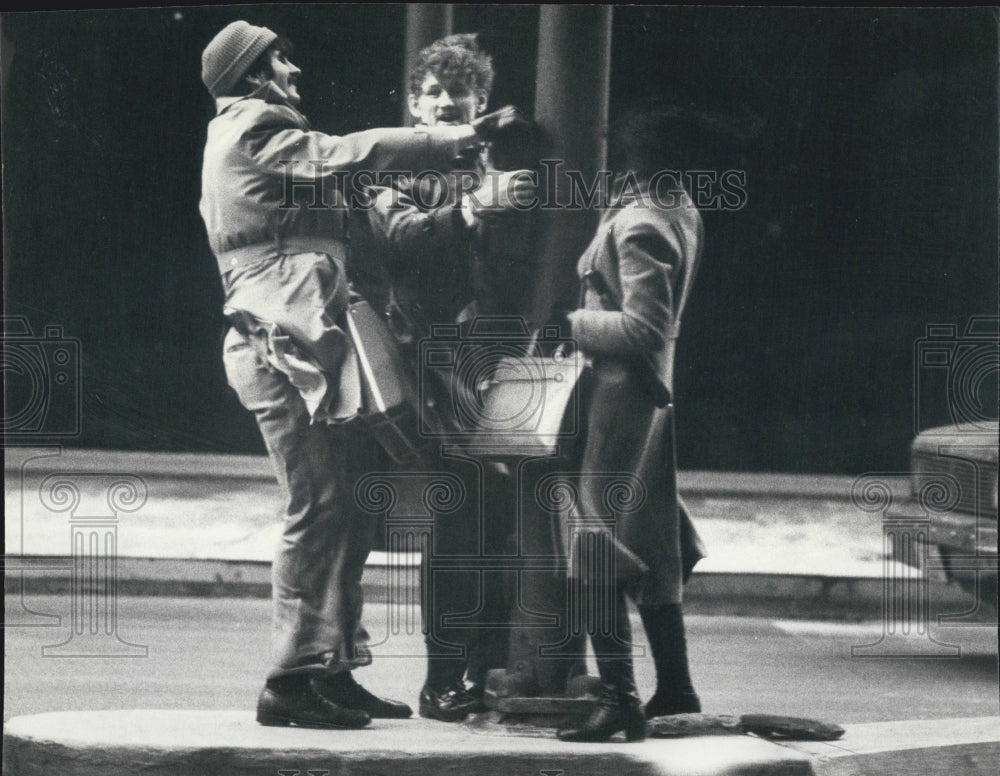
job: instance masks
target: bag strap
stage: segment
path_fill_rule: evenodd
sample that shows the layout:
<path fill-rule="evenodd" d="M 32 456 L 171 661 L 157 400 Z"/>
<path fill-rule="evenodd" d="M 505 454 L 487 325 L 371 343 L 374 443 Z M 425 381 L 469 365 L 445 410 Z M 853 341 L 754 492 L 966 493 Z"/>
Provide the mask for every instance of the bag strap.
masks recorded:
<path fill-rule="evenodd" d="M 353 343 L 357 356 L 360 365 L 376 406 L 379 413 L 386 413 L 387 405 L 379 387 L 378 380 L 375 374 L 362 338 L 354 320 L 353 309 L 349 308 L 345 315 L 348 331 Z M 362 300 L 361 304 L 368 304 Z"/>
<path fill-rule="evenodd" d="M 540 334 L 540 328 L 535 328 L 531 333 L 529 342 L 524 355 L 531 356 L 535 356 L 540 355 L 538 351 L 538 341 Z"/>

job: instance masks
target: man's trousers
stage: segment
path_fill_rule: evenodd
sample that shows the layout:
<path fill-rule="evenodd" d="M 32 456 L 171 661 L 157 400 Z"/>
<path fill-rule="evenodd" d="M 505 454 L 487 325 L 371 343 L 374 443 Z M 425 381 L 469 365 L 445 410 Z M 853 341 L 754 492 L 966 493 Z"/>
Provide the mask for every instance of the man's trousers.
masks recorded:
<path fill-rule="evenodd" d="M 368 433 L 354 425 L 311 424 L 309 413 L 299 393 L 284 374 L 269 367 L 248 338 L 233 328 L 225 337 L 223 358 L 228 380 L 244 406 L 254 414 L 286 501 L 284 524 L 272 568 L 273 601 L 272 664 L 269 679 L 294 673 L 333 672 L 368 664 L 372 660 L 366 645 L 367 635 L 361 627 L 362 596 L 361 577 L 374 537 L 376 521 L 357 507 L 353 489 L 358 478 L 381 467 L 382 453 Z"/>

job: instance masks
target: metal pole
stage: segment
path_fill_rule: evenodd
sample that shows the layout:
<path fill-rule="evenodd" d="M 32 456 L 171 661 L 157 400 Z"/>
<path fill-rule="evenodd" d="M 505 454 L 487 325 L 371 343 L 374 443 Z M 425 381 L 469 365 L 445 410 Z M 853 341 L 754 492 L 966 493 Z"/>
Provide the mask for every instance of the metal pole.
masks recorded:
<path fill-rule="evenodd" d="M 453 28 L 453 8 L 451 4 L 423 3 L 407 3 L 406 9 L 404 74 L 402 92 L 402 123 L 406 126 L 413 126 L 414 120 L 409 111 L 407 101 L 412 62 L 421 49 L 438 39 L 451 33 Z"/>
<path fill-rule="evenodd" d="M 594 206 L 572 205 L 569 172 L 575 171 L 590 188 L 605 166 L 612 13 L 611 6 L 568 6 L 548 5 L 541 7 L 539 27 L 535 116 L 544 137 L 542 182 L 549 176 L 538 196 L 549 205 L 539 213 L 537 243 L 540 260 L 539 279 L 532 305 L 532 318 L 537 324 L 545 320 L 552 309 L 574 307 L 578 295 L 574 265 L 592 237 L 598 215 Z M 512 630 L 507 674 L 511 695 L 519 695 L 520 677 L 531 677 L 522 684 L 541 696 L 564 694 L 572 668 L 580 663 L 586 645 L 582 634 L 570 632 L 566 576 L 548 571 L 524 571 L 521 594 L 512 613 Z M 523 507 L 522 556 L 541 558 L 557 556 L 550 524 L 554 515 L 537 505 L 528 493 L 518 493 Z M 528 612 L 556 617 L 552 627 L 532 623 Z M 525 489 L 527 482 L 519 476 L 518 486 Z M 529 469 L 526 461 L 519 474 Z"/>
<path fill-rule="evenodd" d="M 533 304 L 533 316 L 536 321 L 545 320 L 552 308 L 573 308 L 576 301 L 575 263 L 591 239 L 597 220 L 595 209 L 573 201 L 569 171 L 578 171 L 587 187 L 593 186 L 606 165 L 612 16 L 612 6 L 543 5 L 540 16 L 534 119 L 541 125 L 546 143 L 544 158 L 551 160 L 545 167 L 548 189 L 544 194 L 556 197 L 542 215 L 538 246 L 542 264 Z"/>

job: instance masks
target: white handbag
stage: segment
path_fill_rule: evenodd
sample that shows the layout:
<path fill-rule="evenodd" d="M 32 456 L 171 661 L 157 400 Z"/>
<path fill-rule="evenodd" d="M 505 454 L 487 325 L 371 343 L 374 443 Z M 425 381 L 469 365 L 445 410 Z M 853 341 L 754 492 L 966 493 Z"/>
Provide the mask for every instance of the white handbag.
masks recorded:
<path fill-rule="evenodd" d="M 579 388 L 585 369 L 585 360 L 581 352 L 567 349 L 560 343 L 553 348 L 551 355 L 540 354 L 547 342 L 536 335 L 532 339 L 524 355 L 508 355 L 499 359 L 492 374 L 484 385 L 477 443 L 515 455 L 564 455 L 581 428 Z"/>

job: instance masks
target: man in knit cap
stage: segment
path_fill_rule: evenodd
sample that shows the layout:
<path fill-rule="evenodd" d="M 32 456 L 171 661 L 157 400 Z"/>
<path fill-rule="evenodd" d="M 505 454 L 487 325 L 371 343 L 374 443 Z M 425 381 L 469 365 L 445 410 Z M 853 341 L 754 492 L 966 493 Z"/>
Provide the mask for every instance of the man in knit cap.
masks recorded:
<path fill-rule="evenodd" d="M 229 329 L 222 349 L 227 378 L 243 405 L 254 414 L 287 500 L 285 520 L 272 571 L 274 608 L 272 666 L 258 702 L 257 719 L 262 724 L 354 728 L 366 726 L 373 717 L 409 717 L 412 710 L 405 704 L 376 697 L 355 682 L 350 671 L 371 661 L 360 619 L 362 603 L 361 576 L 377 524 L 354 507 L 353 490 L 357 478 L 380 465 L 380 450 L 353 419 L 360 405 L 360 382 L 345 333 L 337 323 L 348 306 L 348 288 L 345 273 L 345 176 L 356 170 L 418 170 L 443 168 L 478 136 L 499 129 L 515 112 L 502 110 L 471 125 L 425 129 L 378 129 L 337 137 L 314 131 L 299 110 L 298 69 L 288 58 L 288 44 L 271 30 L 237 20 L 218 33 L 202 54 L 202 80 L 216 102 L 216 117 L 210 122 L 204 157 L 200 209 L 221 275 Z"/>

